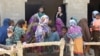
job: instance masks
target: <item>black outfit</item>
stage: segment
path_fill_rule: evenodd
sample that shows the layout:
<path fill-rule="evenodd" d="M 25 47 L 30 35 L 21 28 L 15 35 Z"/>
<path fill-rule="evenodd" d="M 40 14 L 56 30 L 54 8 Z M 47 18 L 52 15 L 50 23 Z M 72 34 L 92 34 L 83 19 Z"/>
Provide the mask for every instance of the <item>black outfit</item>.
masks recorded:
<path fill-rule="evenodd" d="M 64 13 L 61 17 L 58 13 L 57 18 L 60 18 L 66 27 L 66 15 Z M 56 22 L 56 18 L 55 16 L 55 20 Z M 56 12 L 56 14 L 57 14 L 57 13 Z"/>

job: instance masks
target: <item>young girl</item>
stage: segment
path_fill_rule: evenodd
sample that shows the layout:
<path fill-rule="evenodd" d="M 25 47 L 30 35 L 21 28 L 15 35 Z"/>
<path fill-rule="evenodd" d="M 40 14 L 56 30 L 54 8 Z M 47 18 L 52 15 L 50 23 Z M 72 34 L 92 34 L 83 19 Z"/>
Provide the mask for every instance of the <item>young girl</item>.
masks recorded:
<path fill-rule="evenodd" d="M 45 38 L 45 41 L 47 42 L 51 41 L 49 42 L 54 41 L 59 41 L 60 39 L 60 37 L 57 31 L 55 26 L 51 26 L 51 31 L 48 36 L 48 37 Z"/>
<path fill-rule="evenodd" d="M 23 29 L 24 23 L 25 25 L 25 20 L 21 19 L 22 20 L 19 20 L 15 26 L 13 32 L 14 30 L 13 42 L 15 44 L 16 44 L 18 40 L 19 42 L 21 38 L 25 33 L 25 31 Z"/>
<path fill-rule="evenodd" d="M 67 27 L 62 27 L 62 31 L 61 38 L 64 38 L 67 43 L 69 42 L 69 38 L 67 36 L 67 31 L 68 31 Z"/>
<path fill-rule="evenodd" d="M 77 56 L 83 56 L 83 42 L 81 29 L 77 24 L 77 22 L 73 19 L 71 19 L 69 23 L 70 25 L 68 29 L 67 36 L 72 39 L 73 39 L 74 43 L 74 54 Z"/>

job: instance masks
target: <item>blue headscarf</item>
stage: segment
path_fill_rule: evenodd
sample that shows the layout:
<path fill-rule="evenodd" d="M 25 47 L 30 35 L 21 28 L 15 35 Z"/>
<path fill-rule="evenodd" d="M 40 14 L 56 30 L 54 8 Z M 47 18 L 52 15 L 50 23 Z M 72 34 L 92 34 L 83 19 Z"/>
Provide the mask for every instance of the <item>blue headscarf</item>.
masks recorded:
<path fill-rule="evenodd" d="M 7 34 L 7 28 L 8 28 L 10 23 L 10 19 L 9 18 L 5 18 L 3 22 L 3 26 L 1 27 L 0 28 L 0 44 L 5 44 L 6 42 L 6 38 L 8 37 Z"/>

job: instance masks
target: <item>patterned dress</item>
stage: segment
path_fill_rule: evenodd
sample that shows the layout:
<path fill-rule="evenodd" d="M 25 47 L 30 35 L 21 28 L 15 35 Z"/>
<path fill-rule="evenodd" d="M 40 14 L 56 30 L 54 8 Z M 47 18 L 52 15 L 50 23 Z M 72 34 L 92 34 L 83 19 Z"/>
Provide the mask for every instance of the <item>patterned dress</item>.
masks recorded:
<path fill-rule="evenodd" d="M 43 15 L 41 18 L 41 20 L 40 20 L 35 33 L 36 41 L 37 42 L 43 42 L 44 40 L 44 36 L 45 38 L 46 34 L 48 34 L 50 30 L 48 24 L 49 19 L 47 15 Z"/>
<path fill-rule="evenodd" d="M 23 34 L 25 34 L 25 31 L 21 28 L 17 26 L 15 28 L 13 39 L 13 43 L 15 43 L 16 44 L 18 40 L 19 42 Z"/>

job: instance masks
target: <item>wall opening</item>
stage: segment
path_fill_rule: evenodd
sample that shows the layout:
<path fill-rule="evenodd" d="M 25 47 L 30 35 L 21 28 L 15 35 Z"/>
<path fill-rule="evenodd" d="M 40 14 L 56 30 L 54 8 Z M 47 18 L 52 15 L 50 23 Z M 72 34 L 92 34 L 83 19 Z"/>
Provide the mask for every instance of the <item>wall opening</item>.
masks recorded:
<path fill-rule="evenodd" d="M 92 13 L 94 10 L 98 10 L 100 13 L 100 0 L 90 0 L 90 3 L 88 5 L 88 23 L 90 26 L 92 19 Z"/>
<path fill-rule="evenodd" d="M 64 12 L 66 12 L 65 9 L 66 11 L 65 6 L 63 3 L 63 0 L 28 0 L 25 4 L 25 19 L 28 21 L 33 14 L 39 11 L 38 10 L 38 9 L 41 5 L 44 6 L 45 10 L 45 12 L 50 18 L 53 22 L 54 22 L 56 11 L 57 13 L 57 7 L 60 5 L 62 5 Z"/>

